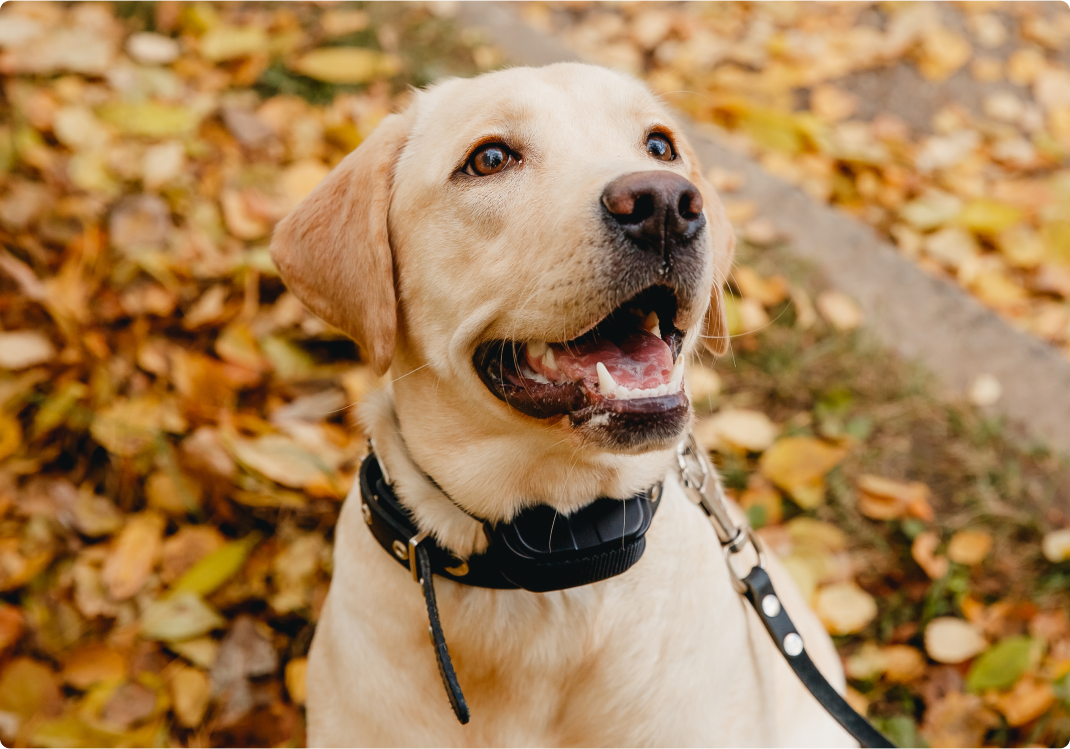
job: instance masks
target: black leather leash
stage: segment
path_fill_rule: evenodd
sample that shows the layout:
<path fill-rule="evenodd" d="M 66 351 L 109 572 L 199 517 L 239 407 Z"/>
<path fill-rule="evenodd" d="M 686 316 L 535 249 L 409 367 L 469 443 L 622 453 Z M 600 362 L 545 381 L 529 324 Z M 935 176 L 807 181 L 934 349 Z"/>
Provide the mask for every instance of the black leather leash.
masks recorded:
<path fill-rule="evenodd" d="M 893 743 L 851 707 L 819 671 L 807 653 L 803 640 L 777 596 L 767 571 L 764 545 L 749 526 L 737 526 L 728 515 L 720 479 L 709 465 L 704 452 L 690 433 L 677 449 L 678 464 L 682 485 L 709 518 L 721 543 L 733 585 L 751 604 L 776 646 L 805 687 L 834 719 L 864 747 L 894 747 Z M 744 577 L 739 577 L 733 565 L 733 557 L 749 545 L 754 548 L 759 560 Z M 712 481 L 715 499 L 710 498 L 706 491 Z"/>
<path fill-rule="evenodd" d="M 440 547 L 426 532 L 419 532 L 412 517 L 394 494 L 389 479 L 372 448 L 360 467 L 360 486 L 363 516 L 377 542 L 420 583 L 428 613 L 430 635 L 443 685 L 459 723 L 468 724 L 470 714 L 452 663 L 439 617 L 433 579 L 436 574 L 466 585 L 491 588 L 522 588 L 537 592 L 559 590 L 600 581 L 624 572 L 641 557 L 645 548 L 645 534 L 661 501 L 661 483 L 626 500 L 600 498 L 568 517 L 561 517 L 549 506 L 535 506 L 522 511 L 509 523 L 492 524 L 479 519 L 489 540 L 487 551 L 462 561 Z M 681 484 L 711 521 L 723 549 L 734 588 L 749 601 L 787 663 L 825 710 L 864 747 L 895 747 L 892 743 L 852 708 L 826 680 L 809 657 L 801 637 L 776 594 L 766 570 L 764 545 L 749 526 L 737 526 L 727 514 L 722 485 L 691 434 L 676 451 Z M 743 578 L 736 573 L 732 558 L 748 546 L 752 546 L 759 560 Z M 712 500 L 707 491 L 711 483 L 714 493 Z"/>

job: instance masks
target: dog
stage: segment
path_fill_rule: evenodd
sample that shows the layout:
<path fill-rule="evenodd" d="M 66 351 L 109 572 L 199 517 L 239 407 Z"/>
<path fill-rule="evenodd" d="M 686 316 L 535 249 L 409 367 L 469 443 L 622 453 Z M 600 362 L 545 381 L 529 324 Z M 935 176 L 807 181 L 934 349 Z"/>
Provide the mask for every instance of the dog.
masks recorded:
<path fill-rule="evenodd" d="M 705 516 L 688 500 L 675 474 L 675 449 L 693 420 L 681 363 L 701 345 L 722 354 L 729 343 L 722 286 L 731 263 L 735 238 L 722 206 L 671 112 L 637 80 L 601 67 L 565 63 L 447 80 L 415 94 L 405 110 L 389 116 L 276 227 L 270 251 L 284 280 L 309 309 L 356 340 L 363 359 L 393 383 L 364 400 L 359 415 L 398 496 L 419 527 L 460 560 L 485 551 L 488 541 L 478 518 L 505 523 L 530 505 L 550 505 L 564 518 L 600 497 L 625 498 L 660 480 L 664 491 L 641 558 L 628 572 L 597 583 L 547 593 L 479 588 L 435 577 L 443 630 L 473 718 L 462 726 L 450 711 L 428 636 L 428 618 L 419 584 L 374 540 L 361 515 L 359 491 L 345 502 L 336 528 L 333 581 L 311 647 L 307 677 L 308 738 L 311 745 L 563 746 L 610 745 L 856 746 L 801 685 L 744 599 L 734 590 L 718 540 Z M 782 567 L 770 559 L 769 572 L 818 669 L 842 692 L 845 678 L 832 642 Z"/>

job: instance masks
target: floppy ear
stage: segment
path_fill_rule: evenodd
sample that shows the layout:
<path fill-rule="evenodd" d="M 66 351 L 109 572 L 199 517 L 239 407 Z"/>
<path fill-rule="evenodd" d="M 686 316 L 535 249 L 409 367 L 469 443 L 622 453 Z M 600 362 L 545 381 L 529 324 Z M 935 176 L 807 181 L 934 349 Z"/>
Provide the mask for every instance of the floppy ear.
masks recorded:
<path fill-rule="evenodd" d="M 700 189 L 709 221 L 714 257 L 714 275 L 710 303 L 706 316 L 703 342 L 710 351 L 717 355 L 724 354 L 728 349 L 730 338 L 723 287 L 731 268 L 732 259 L 734 255 L 736 240 L 733 227 L 715 190 L 702 174 L 695 161 L 696 165 L 691 176 L 692 182 Z"/>
<path fill-rule="evenodd" d="M 386 371 L 393 357 L 397 323 L 393 262 L 388 232 L 388 216 L 395 165 L 408 132 L 408 118 L 396 113 L 387 117 L 358 148 L 345 157 L 334 169 L 292 212 L 276 226 L 271 243 L 271 256 L 290 289 L 312 312 L 352 337 L 360 347 L 362 357 L 380 374 Z"/>

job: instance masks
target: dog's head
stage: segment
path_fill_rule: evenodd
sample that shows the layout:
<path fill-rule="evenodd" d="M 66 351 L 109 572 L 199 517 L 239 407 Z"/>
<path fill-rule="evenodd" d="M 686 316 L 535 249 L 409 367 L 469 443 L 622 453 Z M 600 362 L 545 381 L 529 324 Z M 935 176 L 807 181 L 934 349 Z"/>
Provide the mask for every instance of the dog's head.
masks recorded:
<path fill-rule="evenodd" d="M 730 262 L 734 239 L 723 209 L 677 124 L 657 99 L 636 80 L 595 66 L 560 64 L 538 69 L 518 68 L 440 84 L 417 95 L 407 111 L 389 117 L 276 228 L 272 257 L 293 291 L 318 315 L 351 335 L 377 371 L 394 367 L 399 416 L 442 431 L 448 422 L 464 424 L 475 441 L 523 433 L 531 451 L 563 443 L 573 450 L 631 454 L 667 448 L 678 440 L 690 422 L 690 406 L 681 384 L 683 358 L 701 337 L 718 354 L 728 345 L 721 285 Z"/>

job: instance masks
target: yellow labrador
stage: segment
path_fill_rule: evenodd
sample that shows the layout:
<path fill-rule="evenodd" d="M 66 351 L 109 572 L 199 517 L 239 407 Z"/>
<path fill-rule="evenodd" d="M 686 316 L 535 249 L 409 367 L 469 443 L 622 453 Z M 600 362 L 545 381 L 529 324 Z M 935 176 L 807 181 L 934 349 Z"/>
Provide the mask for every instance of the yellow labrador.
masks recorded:
<path fill-rule="evenodd" d="M 700 341 L 719 353 L 728 345 L 721 287 L 734 250 L 733 230 L 674 118 L 644 86 L 630 78 L 592 65 L 561 64 L 540 68 L 518 68 L 440 84 L 418 93 L 404 112 L 390 116 L 277 227 L 271 252 L 288 285 L 311 310 L 355 338 L 365 359 L 394 382 L 363 405 L 362 419 L 399 496 L 418 526 L 461 560 L 485 550 L 488 541 L 477 518 L 506 522 L 531 504 L 550 505 L 564 517 L 598 497 L 627 497 L 661 479 L 666 483 L 643 558 L 624 574 L 594 584 L 546 593 L 474 587 L 435 577 L 443 628 L 473 719 L 462 727 L 451 713 L 428 638 L 428 619 L 419 585 L 375 542 L 361 515 L 359 495 L 346 502 L 337 527 L 333 581 L 312 646 L 308 675 L 308 738 L 313 745 L 794 745 L 835 746 L 853 743 L 800 684 L 731 582 L 714 530 L 675 480 L 673 450 L 692 422 L 681 363 Z M 775 560 L 770 573 L 816 664 L 840 690 L 845 680 L 832 642 Z"/>

